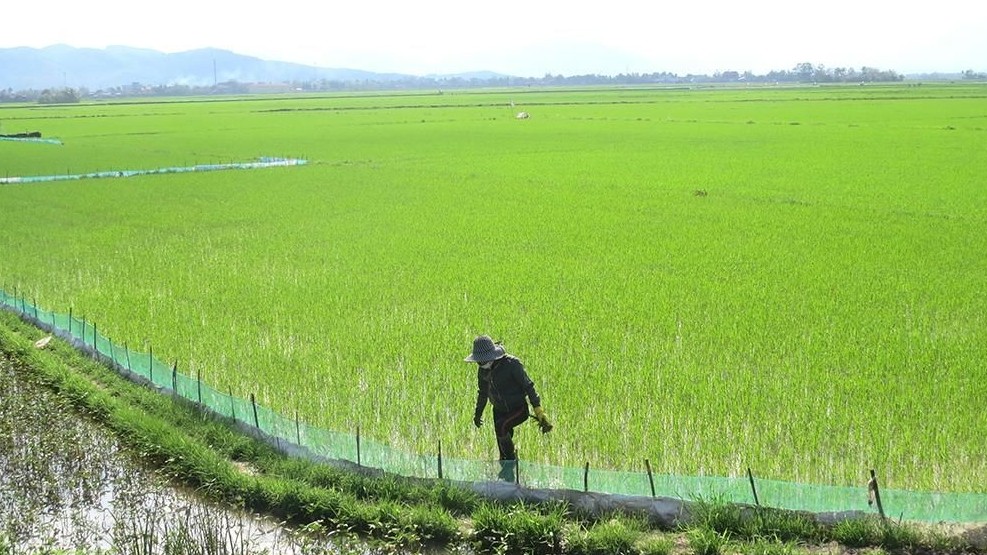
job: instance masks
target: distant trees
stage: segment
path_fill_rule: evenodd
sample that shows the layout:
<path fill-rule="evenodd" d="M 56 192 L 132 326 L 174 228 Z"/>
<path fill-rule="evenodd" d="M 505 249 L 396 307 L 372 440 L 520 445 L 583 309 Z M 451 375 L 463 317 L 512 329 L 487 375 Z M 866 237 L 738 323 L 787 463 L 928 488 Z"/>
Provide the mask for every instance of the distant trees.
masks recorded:
<path fill-rule="evenodd" d="M 0 102 L 27 102 L 31 100 L 23 91 L 14 91 L 11 87 L 6 89 L 0 90 Z"/>
<path fill-rule="evenodd" d="M 827 68 L 822 65 L 814 65 L 808 62 L 804 62 L 795 65 L 792 70 L 773 70 L 763 75 L 758 76 L 748 71 L 741 74 L 735 71 L 726 71 L 714 73 L 714 80 L 728 82 L 740 81 L 755 82 L 786 82 L 809 83 L 838 83 L 861 82 L 891 82 L 904 80 L 904 76 L 892 70 L 881 70 L 865 66 L 857 70 L 853 68 Z"/>
<path fill-rule="evenodd" d="M 42 91 L 37 99 L 38 104 L 63 104 L 76 103 L 80 102 L 80 96 L 79 92 L 72 88 L 63 88 L 61 89 L 46 89 Z"/>
<path fill-rule="evenodd" d="M 284 83 L 291 90 L 311 92 L 336 91 L 457 89 L 509 87 L 676 84 L 689 85 L 708 83 L 861 83 L 902 81 L 905 77 L 892 70 L 882 70 L 866 66 L 857 69 L 841 67 L 831 68 L 802 61 L 789 70 L 773 70 L 761 75 L 748 71 L 726 70 L 713 73 L 680 75 L 668 72 L 572 75 L 568 76 L 547 73 L 541 77 L 515 77 L 505 76 L 483 77 L 419 77 L 413 76 L 375 80 L 337 80 L 317 79 Z M 125 97 L 200 96 L 219 94 L 253 94 L 257 88 L 235 81 L 227 81 L 207 86 L 199 85 L 172 84 L 151 86 L 136 82 L 91 92 L 83 88 L 77 90 L 72 88 L 17 91 L 10 89 L 0 90 L 0 102 L 36 102 L 44 104 L 76 103 L 83 99 L 105 99 Z M 987 79 L 987 74 L 966 70 L 961 79 Z M 961 74 L 955 73 L 951 78 L 959 78 Z M 269 87 L 270 90 L 284 90 L 276 87 Z"/>

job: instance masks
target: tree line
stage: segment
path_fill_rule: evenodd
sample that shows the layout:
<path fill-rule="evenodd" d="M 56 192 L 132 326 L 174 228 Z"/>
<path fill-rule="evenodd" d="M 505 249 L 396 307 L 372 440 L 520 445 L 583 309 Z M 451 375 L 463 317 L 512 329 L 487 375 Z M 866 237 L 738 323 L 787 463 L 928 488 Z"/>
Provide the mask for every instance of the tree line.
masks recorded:
<path fill-rule="evenodd" d="M 284 83 L 288 90 L 304 92 L 327 92 L 381 90 L 459 89 L 478 88 L 556 86 L 679 84 L 684 85 L 722 83 L 869 83 L 902 81 L 905 76 L 893 70 L 883 70 L 865 66 L 858 69 L 841 67 L 832 68 L 805 62 L 795 65 L 791 70 L 773 70 L 763 74 L 756 74 L 751 71 L 718 71 L 711 74 L 691 74 L 681 75 L 669 72 L 569 75 L 546 74 L 541 77 L 494 76 L 490 77 L 424 77 L 412 76 L 371 80 L 339 80 L 321 79 L 305 81 L 292 81 Z M 15 91 L 11 89 L 0 89 L 0 102 L 36 102 L 40 104 L 56 104 L 75 103 L 85 99 L 100 99 L 172 96 L 199 96 L 221 94 L 249 94 L 255 92 L 250 83 L 228 81 L 207 86 L 173 85 L 149 85 L 135 83 L 94 91 L 83 88 L 70 88 Z M 964 80 L 987 80 L 987 74 L 967 70 L 955 76 Z"/>

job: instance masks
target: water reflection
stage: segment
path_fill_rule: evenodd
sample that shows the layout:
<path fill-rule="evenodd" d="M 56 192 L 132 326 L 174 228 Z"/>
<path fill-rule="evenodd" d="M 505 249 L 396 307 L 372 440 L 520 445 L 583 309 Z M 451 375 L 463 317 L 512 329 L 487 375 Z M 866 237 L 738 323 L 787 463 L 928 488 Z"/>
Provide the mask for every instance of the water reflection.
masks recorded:
<path fill-rule="evenodd" d="M 288 529 L 270 520 L 205 503 L 190 493 L 169 486 L 163 478 L 137 464 L 107 432 L 72 411 L 64 399 L 44 388 L 27 382 L 16 373 L 12 361 L 0 353 L 0 553 L 25 553 L 61 550 L 128 554 L 179 553 L 185 554 L 324 553 L 367 553 L 366 547 Z"/>

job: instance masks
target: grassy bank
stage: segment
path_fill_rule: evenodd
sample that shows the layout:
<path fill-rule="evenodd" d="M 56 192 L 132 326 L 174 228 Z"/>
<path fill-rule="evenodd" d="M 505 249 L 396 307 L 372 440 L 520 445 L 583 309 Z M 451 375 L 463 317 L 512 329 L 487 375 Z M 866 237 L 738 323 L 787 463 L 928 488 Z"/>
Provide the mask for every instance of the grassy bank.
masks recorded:
<path fill-rule="evenodd" d="M 741 508 L 709 501 L 696 503 L 691 518 L 673 529 L 661 529 L 638 514 L 587 515 L 559 503 L 540 505 L 495 503 L 442 482 L 367 476 L 301 460 L 288 459 L 267 446 L 234 431 L 228 424 L 205 416 L 193 407 L 131 383 L 55 338 L 44 350 L 33 346 L 43 333 L 5 311 L 0 311 L 0 349 L 25 369 L 23 377 L 46 385 L 117 434 L 128 447 L 178 482 L 192 487 L 210 499 L 274 516 L 291 523 L 330 533 L 348 532 L 374 541 L 383 548 L 469 548 L 482 553 L 665 554 L 672 553 L 792 553 L 824 550 L 829 553 L 874 546 L 890 552 L 975 552 L 972 545 L 961 537 L 866 518 L 825 527 L 804 515 Z"/>

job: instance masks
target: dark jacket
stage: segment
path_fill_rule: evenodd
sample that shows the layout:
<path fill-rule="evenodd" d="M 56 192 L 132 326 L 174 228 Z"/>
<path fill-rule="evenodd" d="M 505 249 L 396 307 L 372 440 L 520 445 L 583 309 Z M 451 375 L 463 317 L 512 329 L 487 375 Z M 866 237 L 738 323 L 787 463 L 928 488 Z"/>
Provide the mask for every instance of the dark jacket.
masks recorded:
<path fill-rule="evenodd" d="M 481 413 L 489 400 L 495 411 L 502 412 L 515 411 L 527 406 L 525 398 L 529 400 L 532 407 L 536 408 L 540 406 L 540 399 L 535 389 L 534 384 L 527 374 L 523 365 L 520 360 L 510 355 L 506 355 L 495 361 L 489 369 L 478 368 L 478 392 L 476 406 L 476 413 Z"/>

